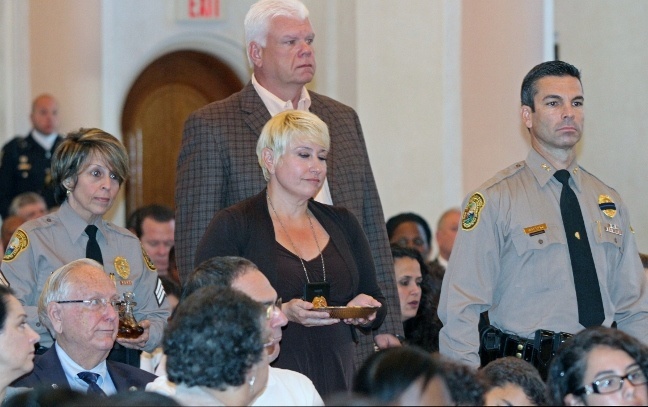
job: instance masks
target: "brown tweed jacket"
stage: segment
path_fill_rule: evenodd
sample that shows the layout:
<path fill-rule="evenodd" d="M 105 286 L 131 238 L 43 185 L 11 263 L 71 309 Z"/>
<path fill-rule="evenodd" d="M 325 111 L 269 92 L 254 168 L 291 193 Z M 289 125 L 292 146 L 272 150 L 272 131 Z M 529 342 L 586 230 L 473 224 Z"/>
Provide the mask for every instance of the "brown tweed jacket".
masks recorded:
<path fill-rule="evenodd" d="M 177 163 L 177 176 L 175 196 L 176 206 L 176 257 L 181 281 L 192 271 L 196 248 L 214 214 L 218 211 L 259 193 L 266 185 L 256 154 L 256 143 L 264 125 L 272 117 L 250 82 L 239 92 L 226 99 L 212 103 L 192 113 L 185 124 L 181 149 Z M 331 149 L 327 162 L 327 177 L 334 205 L 346 207 L 359 219 L 369 242 L 375 263 L 377 281 L 387 300 L 389 308 L 385 322 L 375 333 L 402 334 L 399 303 L 394 277 L 393 266 L 381 203 L 371 168 L 359 119 L 353 109 L 325 96 L 310 91 L 311 111 L 328 124 L 331 141 Z M 371 335 L 364 335 L 356 363 L 370 354 L 372 340 Z"/>

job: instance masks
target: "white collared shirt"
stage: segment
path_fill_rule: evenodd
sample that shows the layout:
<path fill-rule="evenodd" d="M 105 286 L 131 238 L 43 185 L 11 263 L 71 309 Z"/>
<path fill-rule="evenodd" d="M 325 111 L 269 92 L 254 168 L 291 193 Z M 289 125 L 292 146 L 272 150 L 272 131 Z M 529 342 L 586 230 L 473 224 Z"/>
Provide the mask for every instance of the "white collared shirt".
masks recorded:
<path fill-rule="evenodd" d="M 78 373 L 86 371 L 98 374 L 99 376 L 97 384 L 107 395 L 111 395 L 117 392 L 116 388 L 108 372 L 107 368 L 106 359 L 102 360 L 97 366 L 89 370 L 82 367 L 69 357 L 65 351 L 55 341 L 55 348 L 67 380 L 71 389 L 83 393 L 87 392 L 89 385 L 78 377 Z"/>
<path fill-rule="evenodd" d="M 49 152 L 52 148 L 57 138 L 57 133 L 53 133 L 48 135 L 41 133 L 35 129 L 33 129 L 32 132 L 33 139 L 42 147 Z"/>

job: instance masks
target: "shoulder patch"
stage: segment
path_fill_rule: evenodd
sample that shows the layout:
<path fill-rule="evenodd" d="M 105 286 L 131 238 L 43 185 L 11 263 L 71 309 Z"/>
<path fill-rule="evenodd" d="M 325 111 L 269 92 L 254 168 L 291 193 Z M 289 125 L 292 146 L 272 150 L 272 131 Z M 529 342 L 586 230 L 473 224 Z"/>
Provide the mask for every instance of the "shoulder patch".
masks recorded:
<path fill-rule="evenodd" d="M 148 255 L 142 245 L 140 245 L 141 247 L 142 252 L 144 260 L 149 270 L 154 272 L 158 270 L 157 269 L 156 267 L 149 256 Z"/>
<path fill-rule="evenodd" d="M 476 191 L 469 199 L 463 212 L 462 217 L 462 222 L 461 222 L 463 230 L 469 231 L 475 228 L 479 221 L 479 216 L 481 211 L 485 205 L 485 200 L 484 196 L 480 193 Z"/>
<path fill-rule="evenodd" d="M 29 244 L 29 240 L 27 235 L 22 229 L 18 229 L 10 241 L 4 254 L 3 261 L 9 262 L 15 259 L 20 253 L 22 251 L 27 248 Z"/>

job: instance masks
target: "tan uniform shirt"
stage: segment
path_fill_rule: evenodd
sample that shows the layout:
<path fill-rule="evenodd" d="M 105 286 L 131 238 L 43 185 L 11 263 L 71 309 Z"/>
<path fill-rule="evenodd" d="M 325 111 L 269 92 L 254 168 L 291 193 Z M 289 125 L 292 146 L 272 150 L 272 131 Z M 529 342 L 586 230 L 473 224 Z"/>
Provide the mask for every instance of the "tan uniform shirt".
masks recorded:
<path fill-rule="evenodd" d="M 87 224 L 70 206 L 66 200 L 57 212 L 24 223 L 14 235 L 8 247 L 0 267 L 6 279 L 25 309 L 28 316 L 28 323 L 41 335 L 40 344 L 47 347 L 52 345 L 53 339 L 38 319 L 37 306 L 40 294 L 49 275 L 60 267 L 72 261 L 86 257 L 85 254 L 88 237 L 84 230 Z M 129 291 L 134 293 L 136 305 L 134 314 L 137 320 L 149 320 L 151 324 L 146 351 L 151 351 L 157 347 L 161 341 L 164 327 L 170 314 L 170 307 L 154 266 L 145 254 L 137 237 L 127 230 L 100 219 L 96 224 L 98 228 L 97 238 L 104 262 L 104 270 L 115 282 L 119 294 Z"/>
<path fill-rule="evenodd" d="M 448 357 L 479 366 L 479 345 L 478 324 L 480 312 L 488 310 L 491 324 L 505 332 L 532 338 L 537 328 L 574 333 L 585 328 L 578 323 L 578 311 L 570 257 L 559 205 L 562 186 L 553 176 L 556 170 L 533 149 L 525 161 L 513 165 L 494 176 L 466 199 L 462 223 L 443 282 L 438 314 L 444 326 L 440 333 L 440 352 Z M 619 328 L 648 343 L 648 289 L 626 207 L 617 192 L 576 164 L 572 162 L 570 185 L 579 200 L 598 277 L 605 314 L 604 326 L 610 326 L 615 320 Z M 615 211 L 604 210 L 599 203 L 608 199 L 614 203 Z"/>

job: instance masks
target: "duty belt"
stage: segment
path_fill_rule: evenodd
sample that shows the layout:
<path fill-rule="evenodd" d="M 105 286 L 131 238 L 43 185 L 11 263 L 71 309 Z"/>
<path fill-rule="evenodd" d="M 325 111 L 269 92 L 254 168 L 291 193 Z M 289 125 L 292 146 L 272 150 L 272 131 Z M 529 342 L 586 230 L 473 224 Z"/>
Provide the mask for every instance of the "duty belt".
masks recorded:
<path fill-rule="evenodd" d="M 548 330 L 536 330 L 534 339 L 528 339 L 512 334 L 505 333 L 491 325 L 489 325 L 480 332 L 480 354 L 482 366 L 484 366 L 491 361 L 501 357 L 512 356 L 526 361 L 534 365 L 540 373 L 543 379 L 546 379 L 548 370 L 549 363 L 562 343 L 573 335 L 563 332 L 556 332 Z"/>

